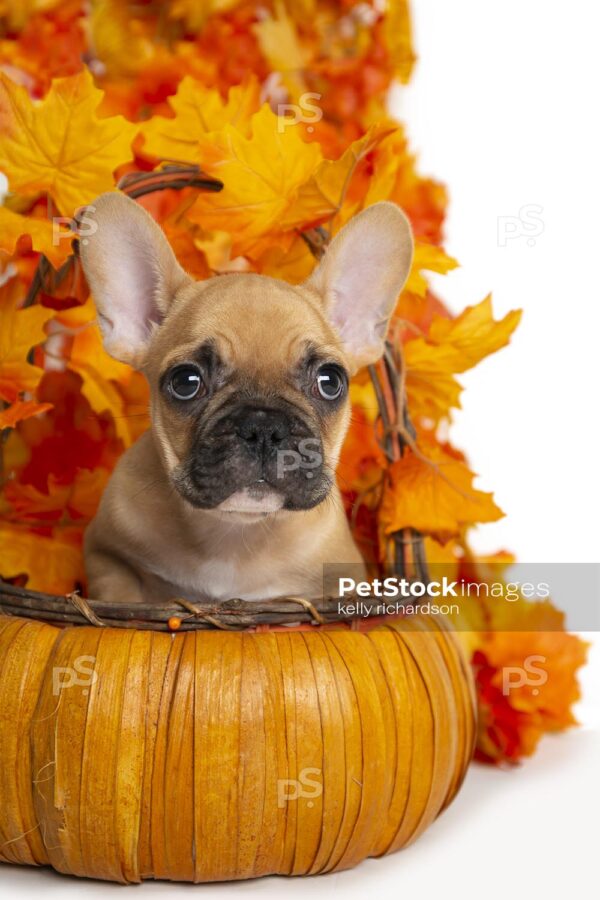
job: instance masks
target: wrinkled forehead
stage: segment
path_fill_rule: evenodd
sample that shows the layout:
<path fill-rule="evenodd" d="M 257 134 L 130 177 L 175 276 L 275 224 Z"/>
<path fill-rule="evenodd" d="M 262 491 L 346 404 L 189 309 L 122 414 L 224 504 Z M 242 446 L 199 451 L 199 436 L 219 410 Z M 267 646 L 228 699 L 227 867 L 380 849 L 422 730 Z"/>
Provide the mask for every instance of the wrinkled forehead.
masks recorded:
<path fill-rule="evenodd" d="M 262 276 L 225 276 L 192 286 L 170 314 L 157 336 L 156 345 L 162 371 L 176 363 L 192 359 L 210 347 L 224 365 L 256 375 L 290 371 L 309 355 L 345 363 L 340 342 L 328 323 L 317 301 L 302 289 Z"/>

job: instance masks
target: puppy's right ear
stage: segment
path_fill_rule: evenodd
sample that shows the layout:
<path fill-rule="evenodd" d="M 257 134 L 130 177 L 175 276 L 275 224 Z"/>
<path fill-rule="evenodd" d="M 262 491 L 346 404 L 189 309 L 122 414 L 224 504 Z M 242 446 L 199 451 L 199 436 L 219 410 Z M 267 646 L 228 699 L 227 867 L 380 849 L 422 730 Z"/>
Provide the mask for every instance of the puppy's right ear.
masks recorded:
<path fill-rule="evenodd" d="M 85 211 L 86 234 L 80 241 L 80 255 L 85 275 L 95 300 L 99 323 L 106 350 L 117 359 L 138 367 L 143 363 L 154 328 L 162 321 L 176 293 L 190 278 L 179 265 L 163 232 L 149 214 L 134 201 L 122 194 L 114 192 L 101 195 Z"/>

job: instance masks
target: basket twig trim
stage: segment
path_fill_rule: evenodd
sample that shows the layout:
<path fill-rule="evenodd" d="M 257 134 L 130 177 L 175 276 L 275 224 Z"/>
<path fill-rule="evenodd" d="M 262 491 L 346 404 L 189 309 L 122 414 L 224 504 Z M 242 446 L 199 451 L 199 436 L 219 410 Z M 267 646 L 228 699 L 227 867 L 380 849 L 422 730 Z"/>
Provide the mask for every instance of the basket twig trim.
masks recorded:
<path fill-rule="evenodd" d="M 357 597 L 347 596 L 342 599 L 334 596 L 316 599 L 293 597 L 284 597 L 261 601 L 249 601 L 236 598 L 221 602 L 193 603 L 185 599 L 175 598 L 167 603 L 128 603 L 125 598 L 109 602 L 85 598 L 77 594 L 57 596 L 29 590 L 0 581 L 0 614 L 44 621 L 61 626 L 86 625 L 164 631 L 173 631 L 172 620 L 178 621 L 176 631 L 207 630 L 242 630 L 264 625 L 282 626 L 311 625 L 316 626 L 339 622 L 350 622 L 358 616 L 351 610 Z M 371 606 L 362 603 L 360 619 L 375 619 L 382 616 L 375 603 Z M 182 616 L 182 608 L 189 612 L 190 616 Z"/>
<path fill-rule="evenodd" d="M 82 597 L 76 592 L 72 592 L 66 595 L 66 598 L 85 619 L 91 624 L 97 627 L 105 627 L 106 623 L 104 622 L 96 616 L 86 599 Z"/>

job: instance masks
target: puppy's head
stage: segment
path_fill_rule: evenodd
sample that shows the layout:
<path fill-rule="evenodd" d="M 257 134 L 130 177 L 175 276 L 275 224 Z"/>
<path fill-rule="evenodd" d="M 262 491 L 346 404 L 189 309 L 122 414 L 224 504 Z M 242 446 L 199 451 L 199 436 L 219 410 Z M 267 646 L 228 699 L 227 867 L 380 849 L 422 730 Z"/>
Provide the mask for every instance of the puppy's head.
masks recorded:
<path fill-rule="evenodd" d="M 349 419 L 348 379 L 357 369 L 381 357 L 387 324 L 411 266 L 412 236 L 405 215 L 392 203 L 378 203 L 358 215 L 338 233 L 310 279 L 300 287 L 254 274 L 225 275 L 197 283 L 180 268 L 162 231 L 144 209 L 123 195 L 112 193 L 101 196 L 91 208 L 97 227 L 80 247 L 83 266 L 96 303 L 105 346 L 110 354 L 143 370 L 150 384 L 152 424 L 156 445 L 170 479 L 185 500 L 196 507 L 246 516 L 313 508 L 327 497 Z"/>

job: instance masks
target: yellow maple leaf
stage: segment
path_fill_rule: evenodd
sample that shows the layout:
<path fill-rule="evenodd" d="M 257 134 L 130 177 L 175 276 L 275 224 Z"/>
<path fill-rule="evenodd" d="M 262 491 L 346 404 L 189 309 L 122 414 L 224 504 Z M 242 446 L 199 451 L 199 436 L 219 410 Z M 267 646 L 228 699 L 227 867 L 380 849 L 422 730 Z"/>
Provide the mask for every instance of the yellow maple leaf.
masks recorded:
<path fill-rule="evenodd" d="M 10 524 L 0 525 L 0 575 L 6 579 L 22 574 L 28 574 L 27 585 L 29 589 L 61 594 L 74 590 L 75 582 L 83 580 L 83 561 L 80 547 L 77 542 L 75 533 L 56 529 L 52 537 L 43 536 L 24 527 Z"/>
<path fill-rule="evenodd" d="M 453 374 L 464 372 L 486 357 L 507 344 L 521 317 L 519 310 L 509 312 L 502 320 L 494 320 L 490 295 L 475 306 L 466 308 L 460 315 L 453 319 L 435 316 L 426 336 L 409 340 L 404 348 L 408 405 L 414 417 L 425 416 L 436 422 L 448 414 L 450 409 L 459 406 L 459 399 L 462 388 Z"/>
<path fill-rule="evenodd" d="M 33 250 L 43 253 L 57 269 L 71 252 L 71 244 L 68 233 L 57 223 L 56 225 L 48 220 L 35 218 L 22 215 L 4 207 L 0 207 L 0 249 L 11 255 L 15 253 L 17 243 L 23 235 L 30 235 Z M 75 237 L 71 232 L 70 236 Z"/>
<path fill-rule="evenodd" d="M 37 305 L 23 309 L 19 308 L 18 294 L 8 284 L 0 293 L 0 398 L 12 403 L 16 401 L 20 392 L 34 390 L 43 373 L 40 368 L 30 363 L 27 359 L 30 349 L 46 340 L 45 325 L 54 314 L 52 310 Z"/>
<path fill-rule="evenodd" d="M 127 385 L 134 371 L 128 366 L 110 357 L 105 351 L 98 326 L 91 324 L 75 336 L 69 360 L 69 368 L 79 374 L 83 380 L 82 393 L 96 412 L 110 411 L 113 417 L 117 435 L 122 439 L 126 448 L 134 442 L 134 434 L 129 417 L 125 413 L 123 396 L 118 387 L 118 382 Z"/>
<path fill-rule="evenodd" d="M 96 88 L 89 70 L 85 69 L 80 73 L 71 77 L 56 79 L 43 101 L 34 103 L 24 88 L 0 72 L 0 169 L 6 174 L 11 191 L 28 195 L 46 192 L 52 197 L 60 214 L 72 217 L 76 210 L 101 193 L 114 187 L 113 174 L 116 168 L 132 158 L 131 143 L 138 129 L 119 115 L 102 119 L 95 113 L 104 93 Z"/>
<path fill-rule="evenodd" d="M 112 77 L 135 74 L 152 56 L 153 48 L 151 40 L 145 36 L 141 27 L 142 22 L 131 15 L 131 10 L 120 0 L 96 0 L 91 5 L 89 28 L 91 42 L 94 54 Z"/>
<path fill-rule="evenodd" d="M 171 118 L 156 116 L 142 125 L 141 132 L 144 137 L 144 151 L 159 158 L 197 163 L 203 161 L 199 141 L 201 137 L 219 131 L 229 124 L 235 127 L 245 136 L 249 136 L 251 116 L 259 109 L 260 86 L 256 78 L 250 77 L 243 85 L 231 87 L 226 101 L 222 99 L 219 89 L 209 88 L 187 75 L 181 82 L 175 95 L 169 98 L 168 102 L 175 115 Z"/>
<path fill-rule="evenodd" d="M 438 351 L 437 360 L 442 359 L 448 371 L 463 372 L 507 344 L 521 317 L 521 310 L 510 311 L 502 320 L 494 320 L 490 294 L 476 306 L 467 307 L 460 315 L 453 319 L 436 316 L 433 320 L 425 343 L 437 346 Z M 411 342 L 411 351 L 413 362 L 417 359 L 418 348 L 422 354 L 427 355 L 420 338 Z"/>
<path fill-rule="evenodd" d="M 373 126 L 360 138 L 350 144 L 338 160 L 322 160 L 309 180 L 299 189 L 297 202 L 280 221 L 279 226 L 284 229 L 300 227 L 308 223 L 317 223 L 336 213 L 343 203 L 348 186 L 359 163 L 382 141 L 396 129 L 385 122 Z"/>
<path fill-rule="evenodd" d="M 252 136 L 248 138 L 232 125 L 227 125 L 210 140 L 206 137 L 200 139 L 200 154 L 203 165 L 210 173 L 222 180 L 225 186 L 220 193 L 201 193 L 187 217 L 205 228 L 230 232 L 234 236 L 233 255 L 242 254 L 257 244 L 262 237 L 279 226 L 280 222 L 297 203 L 299 190 L 315 172 L 323 157 L 318 143 L 304 143 L 296 128 L 282 127 L 280 118 L 265 104 L 251 119 Z"/>
<path fill-rule="evenodd" d="M 281 74 L 283 82 L 293 100 L 298 101 L 306 87 L 302 72 L 311 57 L 300 41 L 295 23 L 289 16 L 283 3 L 279 0 L 275 5 L 274 16 L 268 13 L 254 26 L 253 31 L 257 36 L 260 47 L 272 70 Z"/>
<path fill-rule="evenodd" d="M 411 451 L 407 451 L 402 459 L 392 464 L 384 490 L 379 514 L 380 526 L 385 536 L 405 527 L 411 527 L 435 537 L 443 542 L 458 534 L 467 526 L 477 523 L 496 521 L 504 515 L 494 502 L 491 494 L 474 489 L 472 484 L 474 476 L 463 461 L 433 442 L 427 442 L 423 451 L 426 459 L 421 458 Z"/>
<path fill-rule="evenodd" d="M 127 447 L 131 445 L 137 435 L 136 423 L 131 421 L 125 410 L 126 401 L 120 388 L 126 389 L 134 374 L 132 368 L 106 354 L 96 320 L 97 314 L 92 299 L 88 298 L 86 303 L 57 313 L 52 323 L 53 333 L 66 333 L 72 340 L 69 356 L 68 368 L 79 374 L 83 380 L 82 393 L 96 412 L 110 411 L 114 419 L 116 432 Z M 45 310 L 50 315 L 54 314 L 49 310 Z"/>
<path fill-rule="evenodd" d="M 373 383 L 370 379 L 364 380 L 355 377 L 350 383 L 349 390 L 350 398 L 353 406 L 360 406 L 371 425 L 375 428 L 375 424 L 380 413 L 377 397 Z"/>
<path fill-rule="evenodd" d="M 423 298 L 427 294 L 428 284 L 421 272 L 424 270 L 444 274 L 456 268 L 459 264 L 454 258 L 447 255 L 443 249 L 434 245 L 416 241 L 413 259 L 410 273 L 404 289 Z"/>
<path fill-rule="evenodd" d="M 383 33 L 391 58 L 400 81 L 405 84 L 409 81 L 413 66 L 416 59 L 412 44 L 410 11 L 408 0 L 386 0 Z"/>
<path fill-rule="evenodd" d="M 289 247 L 282 247 L 277 245 L 267 248 L 257 261 L 257 270 L 262 274 L 296 284 L 302 283 L 309 277 L 315 266 L 315 258 L 303 238 L 299 236 L 295 236 Z"/>

